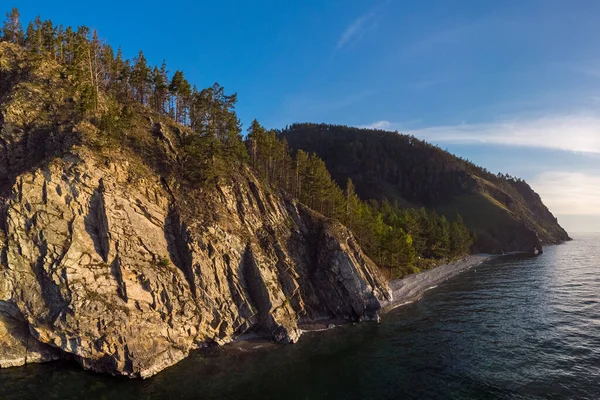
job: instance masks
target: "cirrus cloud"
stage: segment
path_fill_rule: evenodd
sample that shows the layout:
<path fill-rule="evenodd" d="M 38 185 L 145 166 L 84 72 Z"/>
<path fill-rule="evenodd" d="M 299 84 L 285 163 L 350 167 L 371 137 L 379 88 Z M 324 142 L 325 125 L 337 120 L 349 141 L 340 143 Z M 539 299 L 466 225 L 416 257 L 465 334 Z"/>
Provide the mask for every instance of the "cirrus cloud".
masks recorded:
<path fill-rule="evenodd" d="M 574 115 L 551 116 L 529 119 L 516 118 L 497 122 L 436 126 L 423 128 L 404 132 L 433 143 L 476 144 L 488 144 L 544 148 L 587 153 L 600 153 L 600 116 L 593 114 L 572 114 Z M 363 127 L 391 130 L 401 130 L 404 124 L 387 121 L 378 121 Z"/>
<path fill-rule="evenodd" d="M 600 176 L 582 172 L 562 171 L 549 171 L 538 175 L 530 184 L 542 198 L 549 209 L 556 214 L 563 215 L 593 215 L 600 216 Z"/>

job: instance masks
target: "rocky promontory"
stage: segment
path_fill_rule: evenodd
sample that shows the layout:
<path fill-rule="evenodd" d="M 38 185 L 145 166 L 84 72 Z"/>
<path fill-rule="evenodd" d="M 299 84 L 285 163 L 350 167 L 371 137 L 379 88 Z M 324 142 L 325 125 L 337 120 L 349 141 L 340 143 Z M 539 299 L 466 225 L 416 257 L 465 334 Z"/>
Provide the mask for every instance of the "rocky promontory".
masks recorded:
<path fill-rule="evenodd" d="M 192 349 L 226 343 L 245 333 L 254 333 L 284 344 L 297 341 L 301 333 L 297 321 L 315 318 L 340 318 L 354 321 L 377 320 L 381 301 L 389 300 L 391 294 L 374 263 L 364 255 L 351 232 L 341 224 L 314 211 L 260 181 L 247 164 L 237 161 L 209 179 L 183 178 L 180 172 L 186 165 L 182 150 L 192 134 L 190 129 L 131 101 L 123 105 L 98 94 L 96 106 L 84 100 L 90 84 L 73 74 L 73 69 L 51 57 L 42 57 L 10 42 L 0 42 L 0 368 L 72 357 L 88 370 L 133 377 L 148 377 L 185 358 Z M 217 169 L 221 161 L 214 156 L 211 161 Z M 210 166 L 194 170 L 205 173 Z"/>
<path fill-rule="evenodd" d="M 232 183 L 218 185 L 218 192 L 205 198 L 202 207 L 210 210 L 211 220 L 199 214 L 193 221 L 182 216 L 168 186 L 157 177 L 132 183 L 128 161 L 102 163 L 84 149 L 79 149 L 30 172 L 18 176 L 8 197 L 4 200 L 2 218 L 3 233 L 0 297 L 0 332 L 3 332 L 0 365 L 5 367 L 72 356 L 85 368 L 115 374 L 144 377 L 152 375 L 186 357 L 190 350 L 215 343 L 222 344 L 245 332 L 256 331 L 281 343 L 295 342 L 301 334 L 296 324 L 299 318 L 334 317 L 355 320 L 377 320 L 381 300 L 389 300 L 389 292 L 373 264 L 361 251 L 351 233 L 339 223 L 326 219 L 295 202 L 264 191 L 249 172 Z"/>

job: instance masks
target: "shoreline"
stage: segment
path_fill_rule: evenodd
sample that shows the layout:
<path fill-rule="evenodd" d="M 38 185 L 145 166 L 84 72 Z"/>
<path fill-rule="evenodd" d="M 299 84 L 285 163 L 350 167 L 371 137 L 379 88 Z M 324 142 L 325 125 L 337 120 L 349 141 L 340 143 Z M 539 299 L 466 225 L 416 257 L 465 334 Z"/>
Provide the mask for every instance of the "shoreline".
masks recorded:
<path fill-rule="evenodd" d="M 381 303 L 380 316 L 387 314 L 395 309 L 419 300 L 425 292 L 436 287 L 443 282 L 457 275 L 494 258 L 500 257 L 503 255 L 487 254 L 477 254 L 467 256 L 455 262 L 444 264 L 429 270 L 400 279 L 390 281 L 388 285 L 392 294 L 392 301 Z M 230 342 L 223 345 L 193 350 L 205 356 L 210 355 L 222 354 L 222 352 L 235 352 L 239 354 L 246 354 L 278 348 L 285 345 L 275 343 L 270 339 L 255 333 L 248 333 L 235 338 Z M 299 340 L 302 340 L 302 335 L 322 332 L 362 322 L 337 319 L 324 318 L 315 320 L 299 322 L 298 327 L 301 332 Z"/>
<path fill-rule="evenodd" d="M 483 253 L 466 256 L 459 260 L 449 263 L 440 265 L 431 269 L 399 279 L 393 280 L 388 283 L 389 288 L 392 294 L 392 301 L 381 302 L 381 307 L 380 314 L 383 315 L 397 308 L 414 302 L 420 299 L 425 292 L 436 287 L 441 283 L 459 274 L 501 255 Z M 349 324 L 358 323 L 355 321 L 346 321 L 327 319 L 314 321 L 307 321 L 298 325 L 303 333 L 319 332 L 325 331 Z"/>
<path fill-rule="evenodd" d="M 441 265 L 432 269 L 427 270 L 417 274 L 410 275 L 404 278 L 390 281 L 389 286 L 392 293 L 392 300 L 382 304 L 381 314 L 384 314 L 404 305 L 409 304 L 420 299 L 425 292 L 436 287 L 441 283 L 461 273 L 499 256 L 499 255 L 481 253 L 467 256 L 464 258 L 454 262 Z"/>
<path fill-rule="evenodd" d="M 436 287 L 442 282 L 500 255 L 484 254 L 468 255 L 462 259 L 427 270 L 417 274 L 410 275 L 402 279 L 393 280 L 387 283 L 392 294 L 392 301 L 381 302 L 380 316 L 390 312 L 395 309 L 419 300 L 425 292 Z M 253 333 L 242 334 L 225 344 L 200 348 L 190 351 L 188 357 L 195 353 L 210 357 L 219 355 L 224 352 L 249 353 L 274 349 L 282 346 L 259 334 Z M 316 320 L 299 322 L 298 327 L 302 335 L 326 331 L 341 327 L 364 322 L 325 318 Z"/>

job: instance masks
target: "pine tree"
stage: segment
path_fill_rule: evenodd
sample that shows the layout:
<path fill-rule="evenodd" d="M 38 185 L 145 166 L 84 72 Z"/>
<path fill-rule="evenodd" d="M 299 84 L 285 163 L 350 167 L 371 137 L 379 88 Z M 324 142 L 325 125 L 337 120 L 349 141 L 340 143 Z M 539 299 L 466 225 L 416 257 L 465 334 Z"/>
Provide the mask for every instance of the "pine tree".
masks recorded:
<path fill-rule="evenodd" d="M 42 31 L 41 33 L 42 26 L 42 22 L 39 14 L 35 19 L 35 20 L 29 23 L 26 30 L 25 39 L 25 47 L 31 52 L 35 54 L 40 54 L 43 48 Z"/>
<path fill-rule="evenodd" d="M 168 92 L 168 73 L 166 65 L 166 61 L 163 60 L 162 64 L 160 68 L 154 67 L 152 73 L 153 102 L 153 106 L 154 110 L 162 114 L 166 113 L 165 112 L 165 103 L 167 102 Z"/>
<path fill-rule="evenodd" d="M 266 139 L 267 134 L 265 128 L 261 126 L 259 122 L 255 118 L 248 129 L 247 140 L 249 149 L 251 165 L 253 169 L 260 171 L 261 175 L 265 176 L 265 170 L 262 166 L 262 164 L 259 168 L 259 161 L 262 160 Z"/>
<path fill-rule="evenodd" d="M 112 86 L 113 92 L 119 101 L 124 102 L 129 99 L 130 74 L 131 72 L 128 61 L 127 62 L 123 59 L 122 50 L 119 46 L 112 68 L 111 74 L 114 75 L 114 82 Z"/>
<path fill-rule="evenodd" d="M 450 243 L 450 226 L 446 218 L 443 214 L 438 220 L 437 225 L 438 225 L 436 233 L 436 240 L 438 244 L 435 254 L 436 258 L 444 258 L 449 255 Z"/>
<path fill-rule="evenodd" d="M 189 84 L 184 77 L 183 72 L 178 70 L 174 74 L 169 85 L 170 100 L 169 103 L 169 115 L 174 118 L 176 122 L 180 122 L 184 113 L 183 106 L 184 108 L 184 96 L 188 93 L 188 87 L 190 91 Z"/>
<path fill-rule="evenodd" d="M 465 226 L 461 215 L 457 214 L 455 218 L 450 227 L 450 251 L 453 256 L 459 256 L 467 253 L 469 249 L 472 244 L 472 239 L 470 234 L 468 230 Z"/>
<path fill-rule="evenodd" d="M 343 220 L 347 225 L 351 225 L 353 220 L 355 220 L 357 211 L 359 207 L 359 203 L 360 201 L 355 191 L 355 187 L 351 179 L 348 177 L 346 184 L 344 195 L 345 199 L 344 210 L 344 215 Z"/>
<path fill-rule="evenodd" d="M 56 29 L 53 24 L 51 20 L 47 20 L 42 23 L 41 30 L 42 45 L 44 50 L 50 54 L 52 54 L 53 58 L 56 58 L 56 49 L 55 45 L 56 35 Z"/>
<path fill-rule="evenodd" d="M 2 30 L 3 34 L 2 40 L 20 45 L 24 45 L 24 34 L 20 20 L 20 14 L 17 8 L 13 8 L 10 12 L 6 14 L 6 19 Z"/>
<path fill-rule="evenodd" d="M 150 74 L 150 70 L 147 64 L 146 58 L 141 50 L 137 56 L 134 60 L 133 66 L 131 70 L 131 84 L 134 90 L 134 95 L 136 100 L 142 104 L 147 105 L 148 87 L 149 80 Z"/>
<path fill-rule="evenodd" d="M 86 72 L 85 77 L 85 81 L 87 84 L 92 97 L 94 111 L 98 112 L 99 103 L 99 99 L 105 74 L 101 60 L 101 54 L 102 44 L 98 37 L 96 29 L 92 34 L 92 38 L 90 42 L 85 45 L 85 49 L 83 50 L 84 58 L 84 64 Z"/>
<path fill-rule="evenodd" d="M 295 161 L 294 169 L 295 173 L 295 185 L 296 189 L 294 195 L 302 201 L 305 197 L 305 188 L 306 172 L 308 167 L 308 163 L 309 155 L 302 150 L 298 150 L 296 154 Z"/>

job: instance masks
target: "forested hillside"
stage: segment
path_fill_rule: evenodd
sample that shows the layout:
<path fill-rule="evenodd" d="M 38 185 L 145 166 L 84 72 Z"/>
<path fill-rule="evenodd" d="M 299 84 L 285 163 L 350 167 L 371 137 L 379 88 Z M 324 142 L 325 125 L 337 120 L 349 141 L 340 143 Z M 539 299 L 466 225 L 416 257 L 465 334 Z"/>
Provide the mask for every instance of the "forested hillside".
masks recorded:
<path fill-rule="evenodd" d="M 133 60 L 126 59 L 120 49 L 116 51 L 100 39 L 97 33 L 84 26 L 76 28 L 57 26 L 38 17 L 23 30 L 17 10 L 12 10 L 4 24 L 2 41 L 13 44 L 4 48 L 3 64 L 9 63 L 25 50 L 27 63 L 23 68 L 4 67 L 3 84 L 32 85 L 30 93 L 34 93 L 34 82 L 26 83 L 28 71 L 58 67 L 60 74 L 49 83 L 55 87 L 54 99 L 22 99 L 21 105 L 31 116 L 31 130 L 60 133 L 70 142 L 84 140 L 98 147 L 121 146 L 143 156 L 146 163 L 162 175 L 178 182 L 178 187 L 198 188 L 210 193 L 218 179 L 229 179 L 239 171 L 241 165 L 249 164 L 265 184 L 298 199 L 313 209 L 350 227 L 369 256 L 392 277 L 398 277 L 468 253 L 472 240 L 459 214 L 439 215 L 433 210 L 404 208 L 396 202 L 364 202 L 355 194 L 353 182 L 346 179 L 338 185 L 332 180 L 324 162 L 316 155 L 303 152 L 290 152 L 285 141 L 278 138 L 275 131 L 266 131 L 256 120 L 249 128 L 244 142 L 241 124 L 235 112 L 237 95 L 227 94 L 217 82 L 207 89 L 200 89 L 188 82 L 182 70 L 169 73 L 166 61 L 159 66 L 149 66 L 141 50 Z M 160 148 L 137 133 L 141 114 L 158 121 L 165 118 L 178 124 L 176 136 L 182 138 L 179 145 L 170 141 L 167 145 L 177 152 L 175 164 L 160 156 Z M 44 149 L 44 137 L 38 137 Z M 156 135 L 165 137 L 158 128 Z M 48 152 L 39 150 L 40 157 Z"/>
<path fill-rule="evenodd" d="M 321 124 L 295 124 L 279 133 L 293 149 L 312 152 L 325 161 L 335 180 L 340 183 L 352 178 L 360 198 L 397 203 L 409 208 L 425 206 L 449 217 L 457 213 L 461 214 L 468 227 L 473 231 L 476 237 L 476 250 L 489 252 L 518 251 L 532 251 L 536 235 L 542 244 L 558 243 L 570 239 L 556 219 L 543 204 L 539 196 L 521 179 L 501 174 L 497 175 L 412 136 L 391 132 Z"/>
<path fill-rule="evenodd" d="M 285 139 L 278 138 L 277 132 L 266 130 L 255 120 L 248 131 L 246 141 L 250 155 L 251 164 L 260 176 L 274 186 L 296 197 L 312 208 L 328 216 L 339 220 L 352 229 L 367 253 L 375 261 L 393 277 L 397 277 L 431 267 L 441 260 L 448 260 L 468 253 L 472 243 L 472 239 L 459 214 L 453 214 L 448 218 L 432 210 L 401 207 L 397 202 L 384 200 L 380 202 L 363 200 L 356 194 L 354 184 L 349 177 L 338 185 L 332 178 L 323 160 L 314 153 L 309 154 L 301 149 L 292 154 Z"/>
<path fill-rule="evenodd" d="M 37 19 L 23 32 L 17 10 L 10 12 L 0 38 L 0 368 L 65 358 L 79 362 L 85 369 L 134 377 L 148 377 L 186 357 L 192 349 L 224 344 L 247 332 L 281 343 L 296 342 L 302 333 L 301 322 L 332 319 L 355 321 L 378 320 L 382 305 L 392 300 L 390 289 L 375 264 L 365 253 L 348 227 L 311 209 L 252 171 L 235 109 L 236 99 L 217 84 L 202 90 L 190 89 L 181 73 L 154 73 L 141 54 L 132 62 L 124 59 L 85 27 L 63 29 Z"/>
<path fill-rule="evenodd" d="M 245 141 L 240 121 L 235 112 L 237 95 L 228 95 L 218 83 L 202 90 L 189 83 L 181 70 L 169 73 L 166 61 L 159 66 L 148 65 L 142 51 L 131 61 L 100 39 L 97 33 L 84 26 L 74 29 L 55 25 L 38 17 L 23 30 L 17 10 L 12 10 L 4 24 L 2 40 L 19 47 L 7 48 L 6 52 L 26 50 L 31 70 L 53 62 L 61 67 L 60 77 L 53 82 L 60 97 L 35 110 L 37 117 L 32 123 L 50 131 L 81 131 L 81 125 L 89 124 L 102 133 L 93 139 L 97 145 L 121 143 L 145 156 L 150 165 L 184 185 L 210 190 L 215 181 L 235 174 L 241 164 L 249 164 L 263 181 L 325 215 L 343 222 L 354 231 L 364 249 L 390 276 L 397 277 L 467 253 L 473 241 L 469 229 L 476 236 L 477 251 L 533 250 L 535 239 L 521 239 L 522 226 L 539 237 L 542 243 L 556 243 L 569 238 L 556 220 L 526 183 L 513 177 L 496 175 L 413 137 L 390 132 L 313 124 L 296 124 L 280 132 L 267 131 L 255 120 L 248 129 Z M 179 125 L 182 142 L 178 147 L 177 163 L 169 164 L 159 156 L 153 143 L 147 143 L 130 134 L 141 108 L 156 115 L 156 119 L 167 118 Z M 13 76 L 13 69 L 3 77 L 3 85 L 21 81 L 26 76 Z M 23 107 L 33 114 L 37 99 L 23 99 Z M 18 74 L 28 74 L 25 67 Z"/>

